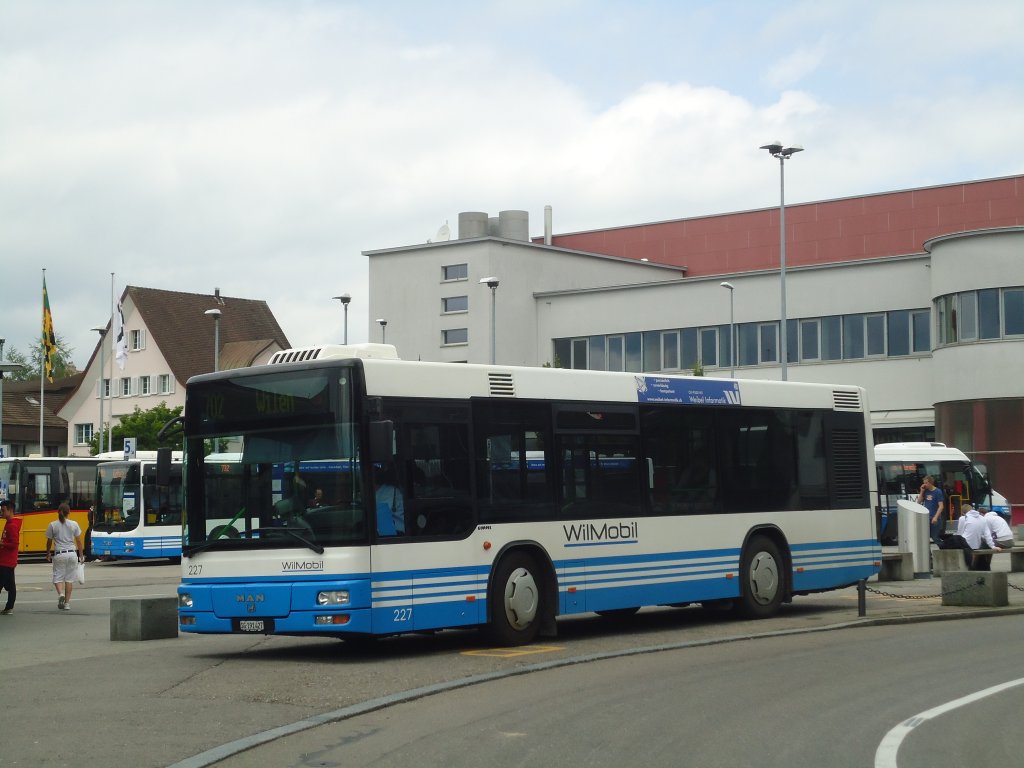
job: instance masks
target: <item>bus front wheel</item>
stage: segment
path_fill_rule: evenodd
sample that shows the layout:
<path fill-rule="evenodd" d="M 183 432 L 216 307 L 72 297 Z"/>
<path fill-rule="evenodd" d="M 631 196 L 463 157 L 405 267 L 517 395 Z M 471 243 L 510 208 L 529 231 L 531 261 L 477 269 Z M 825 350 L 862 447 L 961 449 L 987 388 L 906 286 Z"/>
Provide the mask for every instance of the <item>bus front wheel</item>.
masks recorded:
<path fill-rule="evenodd" d="M 522 552 L 514 552 L 500 561 L 492 582 L 489 597 L 489 619 L 487 633 L 494 642 L 504 645 L 521 645 L 531 643 L 538 634 L 543 616 L 543 579 L 533 558 Z"/>
<path fill-rule="evenodd" d="M 785 594 L 785 584 L 784 561 L 778 546 L 772 539 L 764 536 L 754 536 L 744 550 L 741 569 L 741 593 L 738 607 L 742 615 L 748 618 L 766 618 L 775 614 L 783 601 Z"/>

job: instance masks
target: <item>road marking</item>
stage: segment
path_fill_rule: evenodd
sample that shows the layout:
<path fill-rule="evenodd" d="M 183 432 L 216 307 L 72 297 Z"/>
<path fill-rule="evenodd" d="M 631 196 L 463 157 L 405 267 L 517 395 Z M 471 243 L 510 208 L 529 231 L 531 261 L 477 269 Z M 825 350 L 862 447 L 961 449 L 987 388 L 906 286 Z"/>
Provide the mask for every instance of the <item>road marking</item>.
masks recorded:
<path fill-rule="evenodd" d="M 459 655 L 503 658 L 512 658 L 529 655 L 543 653 L 565 650 L 565 647 L 551 646 L 529 646 L 517 648 L 499 648 L 464 651 Z"/>
<path fill-rule="evenodd" d="M 1024 684 L 1024 677 L 988 688 L 935 707 L 912 717 L 904 721 L 889 731 L 882 740 L 876 752 L 875 759 L 875 768 L 897 768 L 897 753 L 900 746 L 907 736 L 917 727 L 928 721 L 958 708 L 1011 688 Z"/>

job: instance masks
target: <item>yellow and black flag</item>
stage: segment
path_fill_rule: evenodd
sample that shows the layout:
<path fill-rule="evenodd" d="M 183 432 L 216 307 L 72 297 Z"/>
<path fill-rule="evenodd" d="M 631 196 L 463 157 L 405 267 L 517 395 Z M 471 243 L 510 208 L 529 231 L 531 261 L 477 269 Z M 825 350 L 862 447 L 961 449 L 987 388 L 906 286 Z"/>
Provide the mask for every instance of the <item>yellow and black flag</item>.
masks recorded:
<path fill-rule="evenodd" d="M 48 382 L 53 382 L 53 358 L 58 349 L 55 337 L 47 290 L 44 275 L 43 280 L 43 320 L 42 337 L 44 374 Z"/>

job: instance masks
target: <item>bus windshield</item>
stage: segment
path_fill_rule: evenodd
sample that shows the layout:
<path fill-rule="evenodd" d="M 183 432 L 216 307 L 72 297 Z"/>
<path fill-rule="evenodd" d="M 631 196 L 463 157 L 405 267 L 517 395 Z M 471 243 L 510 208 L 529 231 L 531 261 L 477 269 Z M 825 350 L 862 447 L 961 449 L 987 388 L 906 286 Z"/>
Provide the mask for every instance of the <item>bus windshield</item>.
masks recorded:
<path fill-rule="evenodd" d="M 152 461 L 142 462 L 133 460 L 124 462 L 106 462 L 97 467 L 98 486 L 96 507 L 93 526 L 94 531 L 104 533 L 135 530 L 141 524 L 148 526 L 179 526 L 181 522 L 181 477 L 180 464 L 172 465 L 168 487 L 157 486 L 156 466 Z"/>
<path fill-rule="evenodd" d="M 245 377 L 190 384 L 192 397 L 206 405 L 206 412 L 196 416 L 193 424 L 203 435 L 190 438 L 186 445 L 186 513 L 183 550 L 186 555 L 201 549 L 255 549 L 304 546 L 312 548 L 363 543 L 368 540 L 361 490 L 358 431 L 352 417 L 349 368 L 299 372 L 289 377 Z"/>

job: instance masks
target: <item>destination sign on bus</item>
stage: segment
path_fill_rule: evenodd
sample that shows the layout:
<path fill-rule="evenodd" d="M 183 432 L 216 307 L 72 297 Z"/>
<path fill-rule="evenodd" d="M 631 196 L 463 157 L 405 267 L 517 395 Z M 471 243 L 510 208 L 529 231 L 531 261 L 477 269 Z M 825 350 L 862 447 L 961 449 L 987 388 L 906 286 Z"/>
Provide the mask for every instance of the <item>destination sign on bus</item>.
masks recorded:
<path fill-rule="evenodd" d="M 638 402 L 657 403 L 670 403 L 700 405 L 741 405 L 740 391 L 738 382 L 732 381 L 704 380 L 697 378 L 684 379 L 678 378 L 647 376 L 636 376 Z"/>
<path fill-rule="evenodd" d="M 241 376 L 231 379 L 193 384 L 195 395 L 193 400 L 198 407 L 186 413 L 187 429 L 194 432 L 204 432 L 214 427 L 220 429 L 231 423 L 241 426 L 254 421 L 262 423 L 288 421 L 296 425 L 318 423 L 325 417 L 332 417 L 329 376 L 323 371 L 297 373 L 290 377 Z"/>

